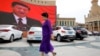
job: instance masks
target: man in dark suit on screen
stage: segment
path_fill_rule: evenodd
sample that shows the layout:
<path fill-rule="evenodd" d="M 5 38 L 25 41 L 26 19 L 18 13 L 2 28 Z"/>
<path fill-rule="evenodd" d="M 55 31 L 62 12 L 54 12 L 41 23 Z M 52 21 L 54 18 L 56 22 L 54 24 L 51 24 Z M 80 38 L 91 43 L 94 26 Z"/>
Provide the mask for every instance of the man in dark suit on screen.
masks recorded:
<path fill-rule="evenodd" d="M 20 2 L 13 2 L 12 4 L 12 8 L 13 12 L 11 13 L 4 12 L 0 12 L 0 24 L 7 24 L 16 25 L 20 28 L 19 29 L 23 31 L 23 30 L 27 30 L 32 26 L 41 26 L 41 25 L 40 21 L 34 20 L 36 19 L 32 19 L 28 17 L 27 16 L 27 15 L 30 10 L 30 8 L 26 5 Z"/>

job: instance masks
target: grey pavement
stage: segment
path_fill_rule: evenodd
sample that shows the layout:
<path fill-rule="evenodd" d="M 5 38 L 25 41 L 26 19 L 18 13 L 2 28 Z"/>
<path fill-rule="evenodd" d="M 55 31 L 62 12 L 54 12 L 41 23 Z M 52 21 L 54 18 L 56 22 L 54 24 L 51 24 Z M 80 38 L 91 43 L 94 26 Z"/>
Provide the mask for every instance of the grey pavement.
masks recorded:
<path fill-rule="evenodd" d="M 89 37 L 83 40 L 75 40 L 74 42 L 70 42 L 64 41 L 63 42 L 51 41 L 51 42 L 55 49 L 54 51 L 58 53 L 57 54 L 56 56 L 100 56 L 100 36 L 89 36 Z M 12 56 L 40 56 L 39 48 L 40 44 L 41 43 L 32 43 L 31 45 L 25 41 L 27 40 L 25 39 L 21 39 L 23 40 L 19 40 L 12 43 L 4 43 L 0 44 L 0 56 L 9 56 L 7 55 Z M 49 55 L 50 56 L 52 56 L 50 52 Z M 5 53 L 7 54 L 4 54 Z"/>
<path fill-rule="evenodd" d="M 0 56 L 22 56 L 17 52 L 9 50 L 0 50 Z"/>

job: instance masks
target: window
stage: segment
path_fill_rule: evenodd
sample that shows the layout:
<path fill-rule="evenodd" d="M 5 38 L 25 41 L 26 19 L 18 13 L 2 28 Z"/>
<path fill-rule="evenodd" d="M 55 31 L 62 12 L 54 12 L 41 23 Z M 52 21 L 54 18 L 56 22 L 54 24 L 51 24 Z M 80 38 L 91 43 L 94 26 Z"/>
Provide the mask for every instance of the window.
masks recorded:
<path fill-rule="evenodd" d="M 17 26 L 13 26 L 12 28 L 17 30 L 19 28 Z"/>
<path fill-rule="evenodd" d="M 57 26 L 59 23 L 57 20 L 56 22 Z"/>
<path fill-rule="evenodd" d="M 56 27 L 56 31 L 57 30 L 61 29 L 61 27 Z"/>
<path fill-rule="evenodd" d="M 97 26 L 97 21 L 94 21 L 94 25 Z"/>
<path fill-rule="evenodd" d="M 47 3 L 45 0 L 45 5 Z"/>
<path fill-rule="evenodd" d="M 40 1 L 37 2 L 40 3 Z"/>
<path fill-rule="evenodd" d="M 64 21 L 62 21 L 62 26 L 64 26 Z"/>
<path fill-rule="evenodd" d="M 60 20 L 60 25 L 62 25 L 62 22 Z"/>
<path fill-rule="evenodd" d="M 72 21 L 72 26 L 74 26 L 74 21 Z"/>
<path fill-rule="evenodd" d="M 70 27 L 62 27 L 66 30 L 72 30 L 74 28 Z"/>
<path fill-rule="evenodd" d="M 36 2 L 36 0 L 33 1 Z"/>
<path fill-rule="evenodd" d="M 70 26 L 72 26 L 72 21 L 70 21 Z"/>
<path fill-rule="evenodd" d="M 65 20 L 65 24 L 66 26 L 66 22 Z"/>
<path fill-rule="evenodd" d="M 70 25 L 69 22 L 69 21 L 67 21 L 68 25 L 67 23 L 68 27 Z"/>
<path fill-rule="evenodd" d="M 42 4 L 45 2 L 41 1 Z"/>

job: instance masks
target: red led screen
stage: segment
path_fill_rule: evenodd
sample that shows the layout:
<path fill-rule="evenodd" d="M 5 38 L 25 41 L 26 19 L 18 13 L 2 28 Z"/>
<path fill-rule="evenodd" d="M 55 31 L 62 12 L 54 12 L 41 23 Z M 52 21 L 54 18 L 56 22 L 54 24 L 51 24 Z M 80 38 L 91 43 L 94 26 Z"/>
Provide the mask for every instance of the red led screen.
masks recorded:
<path fill-rule="evenodd" d="M 29 6 L 30 10 L 27 16 L 32 19 L 34 19 L 40 21 L 42 23 L 43 20 L 41 16 L 41 13 L 46 12 L 49 14 L 49 18 L 53 26 L 54 24 L 55 26 L 56 14 L 56 6 L 46 6 L 33 4 L 26 2 L 22 2 L 26 4 L 25 5 Z M 0 12 L 5 12 L 12 13 L 12 5 L 11 7 L 12 2 L 16 2 L 15 1 L 19 2 L 21 0 L 1 0 L 0 3 Z M 2 17 L 3 16 L 0 16 L 1 19 Z M 3 20 L 0 20 L 0 22 L 1 21 Z M 9 20 L 10 20 L 10 19 L 9 18 Z"/>

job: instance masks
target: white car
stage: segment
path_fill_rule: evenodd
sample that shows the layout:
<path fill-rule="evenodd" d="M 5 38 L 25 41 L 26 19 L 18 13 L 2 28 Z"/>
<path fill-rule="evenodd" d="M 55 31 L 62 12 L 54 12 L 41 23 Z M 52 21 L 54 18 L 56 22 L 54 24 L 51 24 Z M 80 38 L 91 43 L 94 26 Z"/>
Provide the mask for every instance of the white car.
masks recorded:
<path fill-rule="evenodd" d="M 15 40 L 13 39 L 22 38 L 22 31 L 18 30 L 17 27 L 18 26 L 12 25 L 0 25 L 0 40 L 8 40 L 6 41 L 10 40 L 8 41 L 13 42 Z"/>
<path fill-rule="evenodd" d="M 60 42 L 61 41 L 64 39 L 69 39 L 67 40 L 73 41 L 74 40 L 76 35 L 76 31 L 71 27 L 63 26 L 59 26 L 55 27 L 55 29 L 53 31 L 53 35 L 54 35 L 56 40 Z"/>
<path fill-rule="evenodd" d="M 88 35 L 91 36 L 92 34 L 92 32 L 88 30 L 87 31 Z"/>
<path fill-rule="evenodd" d="M 28 30 L 27 39 L 28 42 L 33 41 L 41 41 L 42 39 L 42 28 L 40 27 L 31 27 L 29 31 Z"/>

